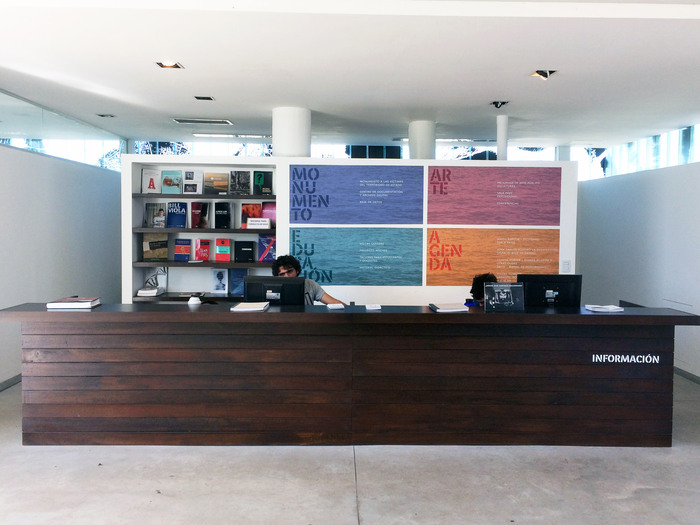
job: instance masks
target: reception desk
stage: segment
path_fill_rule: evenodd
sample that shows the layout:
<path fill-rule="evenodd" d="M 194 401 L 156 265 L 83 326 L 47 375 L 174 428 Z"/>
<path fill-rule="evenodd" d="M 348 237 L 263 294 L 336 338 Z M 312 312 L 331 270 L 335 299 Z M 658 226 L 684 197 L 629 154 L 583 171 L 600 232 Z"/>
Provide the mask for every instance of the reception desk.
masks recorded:
<path fill-rule="evenodd" d="M 424 307 L 387 307 L 372 312 L 358 306 L 330 312 L 325 307 L 273 308 L 265 312 L 232 313 L 226 304 L 148 304 L 104 305 L 88 311 L 46 311 L 44 304 L 26 304 L 0 311 L 0 320 L 22 322 L 22 356 L 23 443 L 27 445 L 123 444 L 160 445 L 249 445 L 446 444 L 672 446 L 674 326 L 699 324 L 700 317 L 669 309 L 627 308 L 621 313 L 592 313 L 583 309 L 535 310 L 522 313 L 487 314 L 477 308 L 467 313 L 435 313 Z"/>

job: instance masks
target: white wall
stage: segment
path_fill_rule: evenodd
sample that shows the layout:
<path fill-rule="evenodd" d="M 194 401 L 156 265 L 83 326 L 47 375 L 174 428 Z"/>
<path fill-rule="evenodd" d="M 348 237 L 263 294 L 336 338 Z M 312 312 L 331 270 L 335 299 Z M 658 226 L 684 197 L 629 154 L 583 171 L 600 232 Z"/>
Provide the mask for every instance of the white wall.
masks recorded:
<path fill-rule="evenodd" d="M 616 304 L 620 299 L 647 306 L 672 308 L 700 315 L 700 279 L 698 273 L 700 258 L 700 221 L 698 211 L 700 203 L 700 163 L 687 165 L 578 183 L 578 269 L 583 275 L 583 303 L 604 304 Z M 678 327 L 676 331 L 676 367 L 700 377 L 700 327 Z"/>
<path fill-rule="evenodd" d="M 2 234 L 3 255 L 0 259 L 0 309 L 28 302 L 41 302 L 67 295 L 100 295 L 105 302 L 120 302 L 120 173 L 0 145 L 0 230 Z M 21 361 L 20 342 L 20 325 L 16 323 L 0 323 L 0 384 L 19 374 Z"/>

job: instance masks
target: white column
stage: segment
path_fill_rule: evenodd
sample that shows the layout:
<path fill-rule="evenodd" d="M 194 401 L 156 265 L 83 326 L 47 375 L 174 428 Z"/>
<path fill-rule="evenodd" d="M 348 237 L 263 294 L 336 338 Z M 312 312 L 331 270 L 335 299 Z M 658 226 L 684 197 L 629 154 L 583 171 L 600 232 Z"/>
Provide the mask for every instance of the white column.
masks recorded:
<path fill-rule="evenodd" d="M 310 157 L 311 131 L 311 113 L 309 109 L 297 107 L 278 107 L 273 109 L 272 118 L 272 142 L 274 156 L 290 157 L 294 156 L 305 157 Z"/>
<path fill-rule="evenodd" d="M 557 161 L 571 161 L 571 146 L 557 146 L 555 149 L 555 157 Z"/>
<path fill-rule="evenodd" d="M 508 115 L 497 115 L 497 160 L 507 160 L 508 134 Z"/>
<path fill-rule="evenodd" d="M 435 159 L 435 122 L 426 120 L 418 120 L 409 122 L 408 132 L 409 138 L 409 155 L 411 159 Z"/>

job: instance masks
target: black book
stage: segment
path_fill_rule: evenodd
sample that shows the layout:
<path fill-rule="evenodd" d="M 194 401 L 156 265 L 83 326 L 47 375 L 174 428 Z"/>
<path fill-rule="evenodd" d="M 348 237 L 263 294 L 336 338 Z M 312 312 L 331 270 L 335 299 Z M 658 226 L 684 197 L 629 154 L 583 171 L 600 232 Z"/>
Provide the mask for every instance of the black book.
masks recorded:
<path fill-rule="evenodd" d="M 230 202 L 216 202 L 214 205 L 214 228 L 219 229 L 227 229 L 231 228 L 231 217 Z"/>
<path fill-rule="evenodd" d="M 272 195 L 273 173 L 272 171 L 253 171 L 253 195 Z"/>
<path fill-rule="evenodd" d="M 243 263 L 254 262 L 255 254 L 254 255 L 255 245 L 255 241 L 235 241 L 234 246 L 234 261 L 239 263 Z"/>

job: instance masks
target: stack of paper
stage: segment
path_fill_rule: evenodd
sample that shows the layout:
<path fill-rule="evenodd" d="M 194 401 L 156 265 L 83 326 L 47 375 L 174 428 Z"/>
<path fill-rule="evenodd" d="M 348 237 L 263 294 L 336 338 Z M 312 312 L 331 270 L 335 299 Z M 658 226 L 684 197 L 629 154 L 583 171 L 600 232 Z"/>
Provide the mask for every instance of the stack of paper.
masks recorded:
<path fill-rule="evenodd" d="M 430 309 L 436 312 L 465 312 L 470 309 L 462 303 L 446 303 L 434 304 L 429 304 Z"/>
<path fill-rule="evenodd" d="M 236 312 L 266 311 L 269 307 L 269 302 L 241 302 L 236 305 L 230 308 L 231 311 Z"/>
<path fill-rule="evenodd" d="M 618 312 L 625 311 L 623 307 L 612 305 L 590 305 L 585 305 L 585 309 L 595 312 Z"/>

